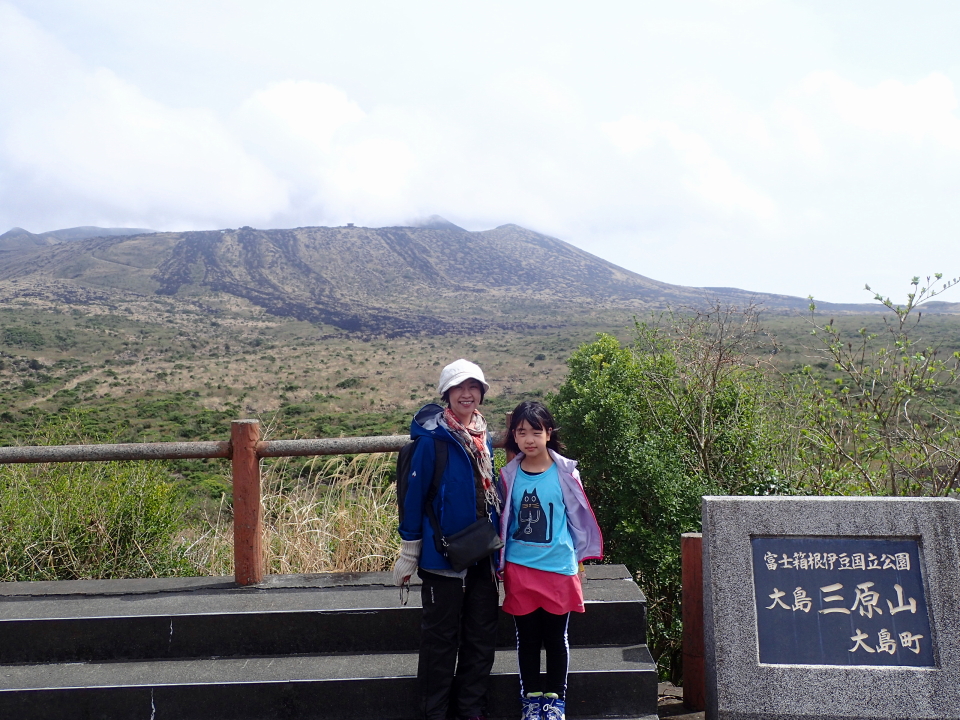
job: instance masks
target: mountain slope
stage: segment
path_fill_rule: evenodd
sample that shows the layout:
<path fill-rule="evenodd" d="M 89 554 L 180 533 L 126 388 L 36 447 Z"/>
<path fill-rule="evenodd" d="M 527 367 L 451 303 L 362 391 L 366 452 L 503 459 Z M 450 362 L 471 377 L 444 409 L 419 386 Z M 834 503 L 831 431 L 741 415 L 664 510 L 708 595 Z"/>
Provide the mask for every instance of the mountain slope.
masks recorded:
<path fill-rule="evenodd" d="M 92 226 L 81 226 L 35 234 L 16 226 L 0 236 L 0 253 L 10 252 L 17 253 L 27 252 L 40 248 L 61 243 L 96 237 L 119 236 L 126 236 L 153 232 L 152 230 L 139 228 L 103 228 Z"/>
<path fill-rule="evenodd" d="M 49 245 L 44 238 L 29 232 L 22 228 L 15 227 L 0 235 L 0 253 L 9 252 L 21 252 L 34 250 Z"/>
<path fill-rule="evenodd" d="M 18 254 L 8 253 L 0 270 L 0 279 L 68 281 L 89 287 L 174 296 L 200 297 L 215 292 L 242 298 L 277 315 L 333 325 L 347 330 L 389 335 L 425 332 L 434 334 L 479 332 L 491 327 L 556 326 L 607 308 L 630 312 L 666 307 L 761 303 L 770 311 L 806 310 L 807 300 L 725 288 L 699 289 L 666 284 L 626 270 L 557 239 L 510 224 L 482 232 L 469 232 L 435 217 L 424 227 L 313 227 L 284 230 L 259 230 L 247 227 L 231 230 L 102 237 L 71 241 Z M 871 311 L 875 307 L 821 305 L 825 309 Z"/>

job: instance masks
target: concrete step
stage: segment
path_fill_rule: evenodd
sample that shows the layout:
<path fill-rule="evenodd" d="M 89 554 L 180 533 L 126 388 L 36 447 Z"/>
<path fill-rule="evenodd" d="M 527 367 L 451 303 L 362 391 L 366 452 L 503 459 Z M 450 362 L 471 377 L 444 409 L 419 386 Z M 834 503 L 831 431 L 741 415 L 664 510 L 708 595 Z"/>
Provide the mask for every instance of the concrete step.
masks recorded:
<path fill-rule="evenodd" d="M 392 586 L 388 573 L 271 576 L 259 586 L 239 588 L 228 578 L 173 578 L 144 580 L 0 583 L 0 664 L 69 662 L 333 653 L 400 653 L 416 651 L 419 643 L 420 603 L 418 587 L 412 589 L 406 606 L 401 605 L 400 589 Z M 574 646 L 639 645 L 646 643 L 646 606 L 644 597 L 622 565 L 588 566 L 584 592 L 588 612 L 572 614 L 569 640 Z M 502 614 L 498 640 L 500 647 L 514 647 L 512 617 Z"/>
<path fill-rule="evenodd" d="M 44 664 L 0 667 L 0 718 L 49 720 L 68 718 L 149 718 L 153 720 L 214 720 L 221 718 L 260 720 L 287 718 L 329 720 L 412 720 L 417 717 L 416 653 L 378 653 L 361 655 L 336 654 L 263 657 Z M 656 718 L 657 692 L 656 668 L 645 645 L 571 648 L 567 714 L 572 718 Z M 516 655 L 514 649 L 500 649 L 497 654 L 488 697 L 488 717 L 515 720 L 519 713 L 519 683 L 516 673 Z"/>

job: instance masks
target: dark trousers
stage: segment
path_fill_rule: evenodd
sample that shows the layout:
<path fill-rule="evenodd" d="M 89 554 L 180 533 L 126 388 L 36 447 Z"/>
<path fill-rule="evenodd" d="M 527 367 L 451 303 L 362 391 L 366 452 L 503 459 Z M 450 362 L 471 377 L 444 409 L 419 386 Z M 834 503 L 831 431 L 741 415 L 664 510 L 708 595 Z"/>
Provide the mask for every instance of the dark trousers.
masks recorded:
<path fill-rule="evenodd" d="M 423 609 L 418 672 L 422 717 L 426 720 L 443 720 L 448 717 L 469 718 L 483 715 L 488 681 L 494 659 L 498 618 L 498 591 L 489 561 L 484 560 L 469 569 L 465 579 L 444 577 L 419 569 L 418 574 L 422 581 L 421 596 Z"/>
<path fill-rule="evenodd" d="M 516 631 L 518 654 L 518 662 L 522 696 L 532 692 L 555 693 L 563 700 L 565 696 L 569 659 L 569 647 L 567 630 L 570 612 L 560 615 L 549 613 L 541 607 L 526 615 L 514 616 Z M 546 649 L 546 676 L 541 674 L 541 648 Z"/>

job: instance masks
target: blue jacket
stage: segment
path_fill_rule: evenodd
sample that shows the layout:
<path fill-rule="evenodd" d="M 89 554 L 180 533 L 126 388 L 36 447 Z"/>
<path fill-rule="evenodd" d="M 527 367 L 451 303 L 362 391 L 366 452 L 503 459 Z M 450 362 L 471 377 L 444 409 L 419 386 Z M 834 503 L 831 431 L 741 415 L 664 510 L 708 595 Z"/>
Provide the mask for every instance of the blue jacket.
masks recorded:
<path fill-rule="evenodd" d="M 403 504 L 403 520 L 399 527 L 399 534 L 405 540 L 423 540 L 419 566 L 427 570 L 452 570 L 450 564 L 436 549 L 433 530 L 428 516 L 423 510 L 425 497 L 432 484 L 436 454 L 434 439 L 448 443 L 447 463 L 441 478 L 440 489 L 433 501 L 433 507 L 444 535 L 452 535 L 476 521 L 476 489 L 472 464 L 465 448 L 438 422 L 444 409 L 437 404 L 427 404 L 415 415 L 411 423 L 410 435 L 412 439 L 424 438 L 415 446 Z M 493 518 L 494 526 L 499 529 L 499 520 L 494 511 Z M 488 448 L 492 455 L 492 444 L 488 435 Z"/>

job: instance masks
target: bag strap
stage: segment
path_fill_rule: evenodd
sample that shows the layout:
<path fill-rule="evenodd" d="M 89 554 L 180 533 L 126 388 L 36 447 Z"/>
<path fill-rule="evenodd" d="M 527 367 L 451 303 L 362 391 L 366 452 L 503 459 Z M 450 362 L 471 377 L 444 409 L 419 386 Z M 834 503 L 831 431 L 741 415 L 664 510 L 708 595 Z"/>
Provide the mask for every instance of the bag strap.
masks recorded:
<path fill-rule="evenodd" d="M 432 484 L 425 498 L 425 511 L 433 529 L 435 547 L 438 553 L 446 558 L 446 552 L 442 542 L 443 537 L 433 505 L 433 501 L 439 491 L 442 476 L 447 464 L 448 452 L 448 444 L 434 437 L 435 453 L 435 460 Z"/>

